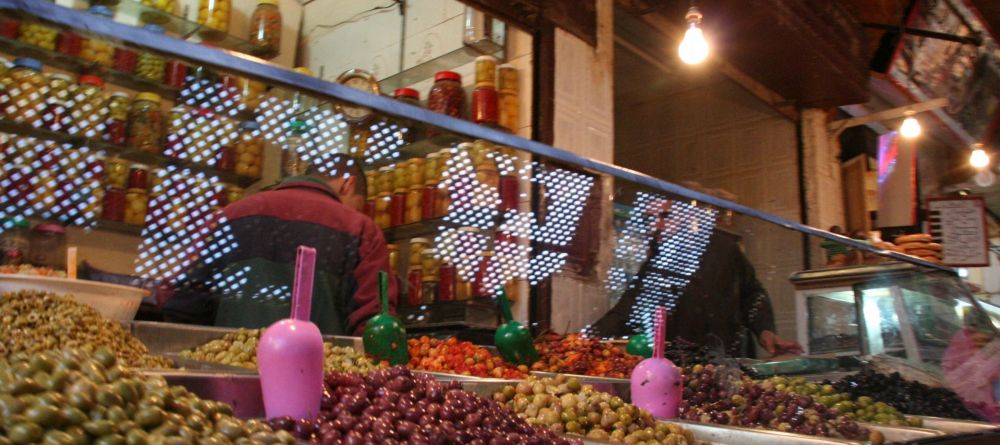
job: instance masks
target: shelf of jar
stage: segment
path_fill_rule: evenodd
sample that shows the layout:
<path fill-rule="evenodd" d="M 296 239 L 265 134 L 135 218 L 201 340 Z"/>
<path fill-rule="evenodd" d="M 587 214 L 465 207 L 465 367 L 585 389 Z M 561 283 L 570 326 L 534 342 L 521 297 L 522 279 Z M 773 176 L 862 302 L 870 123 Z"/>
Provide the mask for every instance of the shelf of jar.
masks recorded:
<path fill-rule="evenodd" d="M 503 46 L 487 39 L 477 41 L 475 46 L 465 45 L 457 49 L 402 71 L 379 81 L 380 89 L 388 94 L 401 87 L 408 87 L 423 81 L 433 78 L 437 71 L 452 70 L 475 61 L 475 58 L 484 55 L 493 55 L 500 59 L 499 53 L 503 51 Z"/>
<path fill-rule="evenodd" d="M 372 170 L 380 168 L 384 166 L 391 165 L 413 158 L 421 158 L 445 148 L 453 147 L 460 143 L 469 141 L 469 138 L 454 134 L 442 134 L 427 138 L 405 145 L 399 149 L 398 156 L 393 158 L 377 159 L 364 165 L 365 170 Z"/>
<path fill-rule="evenodd" d="M 109 155 L 114 155 L 129 161 L 160 167 L 174 166 L 214 176 L 224 183 L 237 185 L 245 188 L 257 182 L 260 178 L 243 176 L 230 172 L 222 171 L 203 164 L 171 158 L 158 154 L 150 153 L 97 140 L 91 140 L 81 137 L 37 127 L 27 124 L 4 119 L 0 119 L 0 132 L 18 135 L 24 137 L 32 137 L 48 141 L 70 144 L 76 147 L 85 146 L 95 150 L 102 151 Z"/>
<path fill-rule="evenodd" d="M 198 43 L 204 42 L 218 48 L 230 50 L 252 55 L 259 55 L 265 50 L 260 46 L 222 31 L 211 28 L 177 15 L 159 10 L 135 0 L 121 0 L 116 9 L 119 14 L 125 14 L 139 17 L 144 24 L 155 24 L 161 26 L 169 33 L 175 34 L 187 40 L 192 40 Z"/>
<path fill-rule="evenodd" d="M 443 218 L 434 218 L 413 223 L 405 224 L 382 230 L 388 243 L 407 240 L 419 237 L 427 237 L 439 233 L 445 229 L 450 228 L 456 228 L 459 226 L 447 221 Z"/>
<path fill-rule="evenodd" d="M 179 93 L 181 89 L 161 83 L 152 81 L 136 75 L 126 73 L 92 62 L 51 50 L 5 37 L 0 37 L 0 52 L 7 53 L 15 57 L 28 57 L 37 59 L 45 65 L 77 73 L 84 73 L 97 75 L 101 77 L 108 83 L 140 92 L 153 92 L 165 98 L 175 98 Z"/>

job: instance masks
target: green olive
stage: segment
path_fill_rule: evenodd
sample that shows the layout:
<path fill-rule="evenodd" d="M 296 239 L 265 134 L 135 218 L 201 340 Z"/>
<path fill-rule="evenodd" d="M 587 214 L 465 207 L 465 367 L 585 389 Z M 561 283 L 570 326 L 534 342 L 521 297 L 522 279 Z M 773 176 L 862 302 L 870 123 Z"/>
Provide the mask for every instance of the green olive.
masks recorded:
<path fill-rule="evenodd" d="M 31 358 L 30 362 L 30 366 L 33 371 L 43 371 L 47 373 L 52 371 L 56 364 L 55 360 L 54 360 L 47 356 L 41 355 L 36 355 Z"/>
<path fill-rule="evenodd" d="M 124 404 L 124 401 L 122 397 L 114 392 L 110 389 L 105 387 L 98 390 L 97 396 L 96 398 L 97 402 L 106 407 L 116 406 L 120 406 Z"/>
<path fill-rule="evenodd" d="M 129 419 L 129 417 L 125 411 L 121 406 L 112 406 L 108 408 L 106 415 L 107 419 L 117 425 L 118 424 Z"/>
<path fill-rule="evenodd" d="M 166 436 L 174 436 L 179 432 L 179 428 L 176 424 L 167 422 L 155 428 L 150 432 L 155 435 Z"/>
<path fill-rule="evenodd" d="M 30 422 L 21 422 L 8 429 L 7 435 L 12 442 L 17 445 L 23 445 L 31 443 L 37 443 L 42 439 L 44 432 L 43 428 L 37 424 Z"/>
<path fill-rule="evenodd" d="M 90 445 L 90 439 L 85 431 L 82 427 L 78 426 L 73 426 L 64 429 L 64 431 L 72 437 L 74 441 L 74 445 Z"/>
<path fill-rule="evenodd" d="M 228 445 L 232 443 L 223 437 L 222 438 L 212 435 L 214 436 L 202 437 L 198 439 L 198 445 Z"/>
<path fill-rule="evenodd" d="M 46 432 L 43 439 L 43 445 L 74 445 L 75 441 L 73 437 L 69 434 L 65 432 L 57 430 L 51 430 Z"/>
<path fill-rule="evenodd" d="M 25 394 L 34 394 L 43 391 L 43 387 L 34 380 L 30 378 L 23 378 L 12 383 L 9 389 L 11 395 L 18 396 Z"/>
<path fill-rule="evenodd" d="M 169 437 L 163 441 L 163 445 L 193 445 L 191 441 L 187 439 L 180 437 Z"/>
<path fill-rule="evenodd" d="M 119 434 L 109 434 L 107 435 L 103 435 L 93 442 L 94 445 L 126 445 L 124 437 Z"/>
<path fill-rule="evenodd" d="M 165 417 L 165 414 L 163 410 L 159 408 L 152 407 L 150 408 L 145 408 L 138 411 L 134 417 L 135 422 L 144 429 L 150 429 L 159 426 L 163 421 Z"/>
<path fill-rule="evenodd" d="M 108 420 L 98 420 L 96 421 L 89 421 L 82 424 L 83 429 L 92 436 L 99 437 L 114 433 L 114 424 Z"/>
<path fill-rule="evenodd" d="M 221 433 L 229 439 L 234 441 L 238 438 L 245 436 L 246 432 L 239 424 L 231 420 L 222 420 L 217 423 L 216 430 Z"/>
<path fill-rule="evenodd" d="M 126 445 L 147 445 L 149 442 L 149 437 L 147 433 L 141 429 L 137 428 L 128 431 L 126 438 Z"/>
<path fill-rule="evenodd" d="M 13 443 L 8 437 L 0 435 L 0 445 L 13 445 Z"/>
<path fill-rule="evenodd" d="M 117 381 L 114 385 L 114 391 L 127 403 L 131 403 L 138 399 L 138 394 L 133 387 L 128 381 Z"/>
<path fill-rule="evenodd" d="M 111 351 L 106 348 L 101 348 L 94 353 L 94 359 L 99 363 L 106 368 L 110 368 L 114 365 L 116 361 L 116 357 Z"/>
<path fill-rule="evenodd" d="M 0 416 L 5 417 L 22 413 L 27 406 L 17 398 L 9 394 L 2 394 L 0 397 Z"/>
<path fill-rule="evenodd" d="M 52 391 L 61 392 L 69 380 L 70 376 L 69 372 L 65 370 L 56 370 L 51 374 L 49 379 L 45 387 L 47 390 Z"/>
<path fill-rule="evenodd" d="M 54 406 L 46 405 L 34 405 L 25 410 L 24 415 L 29 421 L 35 423 L 44 428 L 48 428 L 58 426 L 63 420 L 60 410 Z"/>

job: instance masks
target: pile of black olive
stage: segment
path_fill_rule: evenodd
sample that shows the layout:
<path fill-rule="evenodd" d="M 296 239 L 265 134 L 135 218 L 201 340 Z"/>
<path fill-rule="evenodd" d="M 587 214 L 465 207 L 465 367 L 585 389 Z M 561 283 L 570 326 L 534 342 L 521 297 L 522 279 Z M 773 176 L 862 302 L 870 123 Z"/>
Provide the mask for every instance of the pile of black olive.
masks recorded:
<path fill-rule="evenodd" d="M 858 373 L 848 376 L 833 384 L 837 392 L 848 392 L 855 398 L 862 396 L 868 396 L 886 403 L 906 414 L 945 417 L 959 419 L 979 420 L 977 416 L 970 412 L 965 406 L 960 398 L 952 391 L 946 388 L 933 388 L 919 382 L 906 380 L 897 372 L 887 375 L 876 372 L 870 369 L 866 369 Z"/>

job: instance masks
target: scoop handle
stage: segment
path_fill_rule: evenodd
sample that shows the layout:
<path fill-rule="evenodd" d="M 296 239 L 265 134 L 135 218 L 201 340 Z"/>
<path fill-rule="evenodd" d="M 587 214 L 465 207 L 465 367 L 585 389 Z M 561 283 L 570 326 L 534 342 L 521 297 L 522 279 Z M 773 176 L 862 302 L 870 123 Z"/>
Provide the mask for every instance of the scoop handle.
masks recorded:
<path fill-rule="evenodd" d="M 653 357 L 659 359 L 664 358 L 665 348 L 667 317 L 667 311 L 665 307 L 661 306 L 657 308 L 655 323 L 655 328 Z"/>
<path fill-rule="evenodd" d="M 315 265 L 316 253 L 316 249 L 306 246 L 299 246 L 296 253 L 295 275 L 293 285 L 291 318 L 304 321 L 308 321 L 310 318 L 313 289 Z"/>
<path fill-rule="evenodd" d="M 502 316 L 505 318 L 505 322 L 510 322 L 514 320 L 513 316 L 510 302 L 507 296 L 505 288 L 502 286 L 500 286 L 498 300 L 501 311 Z"/>
<path fill-rule="evenodd" d="M 378 275 L 379 287 L 379 294 L 382 314 L 389 314 L 389 276 L 387 272 L 383 271 L 379 271 Z"/>

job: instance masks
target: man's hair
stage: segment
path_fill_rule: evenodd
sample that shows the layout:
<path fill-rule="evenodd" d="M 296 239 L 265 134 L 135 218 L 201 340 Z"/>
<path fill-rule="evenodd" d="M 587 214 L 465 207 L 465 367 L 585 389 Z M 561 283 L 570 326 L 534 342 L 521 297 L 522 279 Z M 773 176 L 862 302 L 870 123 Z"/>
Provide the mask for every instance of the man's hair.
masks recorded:
<path fill-rule="evenodd" d="M 367 196 L 367 183 L 365 175 L 361 165 L 361 161 L 345 154 L 337 153 L 330 153 L 318 156 L 310 161 L 306 173 L 308 175 L 323 178 L 338 178 L 355 177 L 356 184 L 354 192 L 361 196 Z"/>

